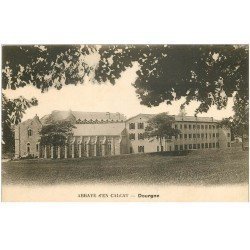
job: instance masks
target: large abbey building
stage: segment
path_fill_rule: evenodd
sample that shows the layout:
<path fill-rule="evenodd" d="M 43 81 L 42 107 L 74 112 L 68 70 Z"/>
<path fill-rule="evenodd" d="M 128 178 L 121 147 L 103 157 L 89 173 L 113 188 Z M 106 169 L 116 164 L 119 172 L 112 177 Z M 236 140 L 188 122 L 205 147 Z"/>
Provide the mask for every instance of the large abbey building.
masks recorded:
<path fill-rule="evenodd" d="M 144 153 L 161 151 L 194 150 L 211 149 L 226 148 L 231 146 L 231 137 L 230 130 L 220 127 L 217 121 L 209 117 L 174 116 L 174 121 L 173 126 L 181 131 L 179 136 L 166 139 L 160 144 L 160 140 L 144 138 L 145 129 L 147 125 L 147 121 L 155 115 L 149 114 L 140 114 L 128 119 L 121 113 L 98 112 L 53 111 L 52 113 L 41 118 L 37 116 L 21 123 L 15 127 L 15 157 L 17 158 L 29 155 L 40 158 L 76 158 L 137 153 Z M 73 135 L 68 140 L 65 146 L 57 147 L 50 145 L 40 146 L 40 136 L 39 132 L 42 127 L 50 123 L 64 120 L 70 121 L 76 126 L 73 130 Z"/>

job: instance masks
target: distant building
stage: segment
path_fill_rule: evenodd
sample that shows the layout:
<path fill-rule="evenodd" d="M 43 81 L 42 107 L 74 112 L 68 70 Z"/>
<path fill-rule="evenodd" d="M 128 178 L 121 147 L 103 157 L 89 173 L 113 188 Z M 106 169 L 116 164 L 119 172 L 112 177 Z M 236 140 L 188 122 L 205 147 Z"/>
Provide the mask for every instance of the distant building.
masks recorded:
<path fill-rule="evenodd" d="M 17 158 L 29 155 L 40 158 L 66 158 L 83 157 L 125 154 L 129 152 L 128 145 L 128 137 L 125 125 L 126 117 L 122 114 L 118 113 L 100 112 L 86 112 L 64 111 L 53 111 L 52 113 L 41 118 L 40 120 L 38 116 L 21 123 L 15 127 L 15 157 Z M 68 139 L 67 145 L 63 147 L 54 147 L 51 145 L 41 146 L 39 142 L 40 138 L 39 132 L 43 126 L 54 121 L 63 121 L 61 120 L 71 121 L 76 127 L 73 131 L 74 136 Z"/>
<path fill-rule="evenodd" d="M 15 157 L 17 158 L 29 155 L 41 158 L 76 158 L 97 156 L 116 155 L 132 153 L 144 153 L 162 151 L 187 150 L 214 149 L 231 147 L 231 137 L 230 130 L 224 128 L 220 128 L 217 121 L 212 118 L 208 118 L 185 116 L 173 116 L 174 120 L 173 127 L 178 128 L 181 132 L 177 137 L 167 138 L 163 140 L 162 145 L 160 145 L 160 141 L 155 138 L 145 138 L 144 135 L 148 120 L 154 116 L 150 114 L 140 114 L 127 120 L 125 116 L 119 113 L 99 112 L 54 111 L 52 113 L 41 118 L 37 116 L 21 123 L 15 127 Z M 73 136 L 69 138 L 66 145 L 62 147 L 56 147 L 52 145 L 41 146 L 39 142 L 40 138 L 39 132 L 43 126 L 54 121 L 61 121 L 68 120 L 75 124 L 73 131 Z"/>
<path fill-rule="evenodd" d="M 130 153 L 144 153 L 162 151 L 167 151 L 208 149 L 224 148 L 231 147 L 231 134 L 229 129 L 222 128 L 218 125 L 218 121 L 210 117 L 179 116 L 181 115 L 173 116 L 174 120 L 173 127 L 179 129 L 181 132 L 177 137 L 167 138 L 163 141 L 161 146 L 159 140 L 150 138 L 144 138 L 145 128 L 146 128 L 148 119 L 152 118 L 155 115 L 149 114 L 140 114 L 131 118 L 126 121 L 126 127 L 128 130 L 130 142 Z"/>

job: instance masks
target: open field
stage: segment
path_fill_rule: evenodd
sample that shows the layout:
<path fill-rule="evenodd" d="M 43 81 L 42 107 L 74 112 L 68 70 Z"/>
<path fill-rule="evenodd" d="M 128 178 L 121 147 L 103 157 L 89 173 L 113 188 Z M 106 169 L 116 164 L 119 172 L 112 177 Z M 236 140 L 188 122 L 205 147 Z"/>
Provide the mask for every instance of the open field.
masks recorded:
<path fill-rule="evenodd" d="M 154 154 L 126 155 L 111 157 L 79 159 L 61 159 L 57 160 L 49 159 L 45 160 L 41 159 L 2 162 L 2 181 L 3 185 L 64 185 L 72 184 L 76 185 L 89 184 L 109 184 L 130 185 L 135 184 L 158 185 L 197 185 L 201 186 L 208 185 L 216 185 L 247 184 L 249 179 L 248 172 L 248 152 L 243 151 L 239 148 L 233 148 L 225 150 L 214 150 L 194 151 L 185 156 L 167 156 L 163 154 Z"/>

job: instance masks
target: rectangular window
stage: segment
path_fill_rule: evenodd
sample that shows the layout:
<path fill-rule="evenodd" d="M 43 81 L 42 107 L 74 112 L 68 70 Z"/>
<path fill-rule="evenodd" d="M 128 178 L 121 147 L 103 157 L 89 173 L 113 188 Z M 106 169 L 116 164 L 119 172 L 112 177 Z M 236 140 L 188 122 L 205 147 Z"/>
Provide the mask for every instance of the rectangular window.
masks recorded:
<path fill-rule="evenodd" d="M 143 140 L 144 138 L 144 134 L 143 133 L 139 133 L 138 136 L 138 140 Z"/>
<path fill-rule="evenodd" d="M 192 144 L 189 144 L 189 149 L 192 149 Z"/>
<path fill-rule="evenodd" d="M 211 129 L 211 125 L 209 125 L 209 129 Z"/>
<path fill-rule="evenodd" d="M 157 146 L 157 152 L 159 152 L 159 146 Z"/>
<path fill-rule="evenodd" d="M 138 129 L 144 129 L 144 123 L 138 123 Z"/>
<path fill-rule="evenodd" d="M 213 133 L 213 137 L 215 137 L 215 133 Z"/>
<path fill-rule="evenodd" d="M 130 133 L 129 136 L 130 141 L 131 140 L 135 140 L 135 133 Z"/>
<path fill-rule="evenodd" d="M 205 137 L 208 138 L 208 134 L 206 132 Z"/>
<path fill-rule="evenodd" d="M 219 142 L 216 143 L 216 148 L 219 148 Z"/>
<path fill-rule="evenodd" d="M 185 150 L 189 149 L 188 148 L 188 145 L 184 145 Z"/>
<path fill-rule="evenodd" d="M 129 123 L 129 129 L 135 129 L 135 123 Z"/>
<path fill-rule="evenodd" d="M 187 125 L 185 123 L 184 125 L 184 129 L 187 129 Z"/>
<path fill-rule="evenodd" d="M 187 134 L 184 134 L 184 138 L 187 139 Z"/>
<path fill-rule="evenodd" d="M 202 132 L 201 137 L 202 138 L 204 138 L 204 134 Z"/>
<path fill-rule="evenodd" d="M 181 140 L 183 137 L 183 135 L 181 134 L 179 136 Z"/>
<path fill-rule="evenodd" d="M 212 134 L 209 134 L 210 139 L 212 136 Z"/>
<path fill-rule="evenodd" d="M 200 125 L 197 125 L 197 129 L 200 129 Z"/>
<path fill-rule="evenodd" d="M 197 134 L 197 138 L 200 138 L 200 134 Z"/>
<path fill-rule="evenodd" d="M 189 125 L 189 129 L 193 128 L 192 127 L 192 125 Z"/>
<path fill-rule="evenodd" d="M 201 129 L 204 129 L 204 125 L 201 125 Z"/>
<path fill-rule="evenodd" d="M 213 143 L 213 148 L 215 148 L 215 143 Z"/>
<path fill-rule="evenodd" d="M 193 144 L 193 149 L 196 149 L 196 144 Z"/>
<path fill-rule="evenodd" d="M 202 149 L 204 149 L 204 143 L 202 143 L 201 146 Z"/>
<path fill-rule="evenodd" d="M 180 124 L 180 129 L 182 129 L 182 124 Z"/>
<path fill-rule="evenodd" d="M 175 145 L 175 151 L 178 151 L 178 145 Z"/>
<path fill-rule="evenodd" d="M 193 125 L 193 129 L 196 129 L 196 125 Z"/>
<path fill-rule="evenodd" d="M 209 148 L 212 148 L 212 143 L 209 143 Z"/>
<path fill-rule="evenodd" d="M 192 134 L 189 134 L 189 139 L 193 138 L 192 137 Z"/>
<path fill-rule="evenodd" d="M 39 148 L 39 144 L 36 144 L 36 150 L 38 153 Z"/>
<path fill-rule="evenodd" d="M 193 134 L 193 138 L 196 138 L 196 134 Z"/>
<path fill-rule="evenodd" d="M 197 149 L 200 149 L 200 144 L 197 144 Z"/>
<path fill-rule="evenodd" d="M 175 128 L 176 129 L 178 129 L 178 125 L 176 123 Z"/>
<path fill-rule="evenodd" d="M 208 125 L 205 125 L 205 129 L 208 129 Z"/>
<path fill-rule="evenodd" d="M 205 143 L 205 148 L 208 148 L 208 143 Z"/>
<path fill-rule="evenodd" d="M 180 145 L 180 150 L 183 150 L 183 145 Z"/>
<path fill-rule="evenodd" d="M 216 137 L 218 138 L 219 137 L 219 133 L 216 133 Z"/>
<path fill-rule="evenodd" d="M 144 153 L 144 146 L 138 146 L 138 151 L 142 153 Z"/>

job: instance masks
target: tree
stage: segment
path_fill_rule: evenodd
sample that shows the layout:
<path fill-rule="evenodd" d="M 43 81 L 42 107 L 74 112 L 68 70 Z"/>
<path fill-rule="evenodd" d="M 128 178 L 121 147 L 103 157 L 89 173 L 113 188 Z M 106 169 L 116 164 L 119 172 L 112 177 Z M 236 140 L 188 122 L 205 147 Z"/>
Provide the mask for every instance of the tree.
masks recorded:
<path fill-rule="evenodd" d="M 32 85 L 44 92 L 53 86 L 57 89 L 61 89 L 63 85 L 72 84 L 83 83 L 83 78 L 85 74 L 89 74 L 91 69 L 84 60 L 84 57 L 95 51 L 95 46 L 65 45 L 37 45 L 15 46 L 3 46 L 2 53 L 3 57 L 2 70 L 2 88 L 5 89 L 10 88 L 14 90 L 19 87 L 23 87 L 27 85 Z"/>
<path fill-rule="evenodd" d="M 229 128 L 231 131 L 233 141 L 235 137 L 238 137 L 242 139 L 242 148 L 244 151 L 245 147 L 245 143 L 249 142 L 244 140 L 248 139 L 249 133 L 248 129 L 249 127 L 249 108 L 248 103 L 243 100 L 237 99 L 237 95 L 236 97 L 235 104 L 233 108 L 235 113 L 233 117 L 226 118 L 221 121 L 220 125 L 223 127 Z"/>
<path fill-rule="evenodd" d="M 66 144 L 69 137 L 73 135 L 72 129 L 76 127 L 69 121 L 59 121 L 53 123 L 47 124 L 43 126 L 40 132 L 41 137 L 40 139 L 40 143 L 43 147 L 45 145 L 62 146 Z"/>
<path fill-rule="evenodd" d="M 47 90 L 51 87 L 61 89 L 64 84 L 75 84 L 79 81 L 83 81 L 83 76 L 88 73 L 89 73 L 91 68 L 84 62 L 83 57 L 94 51 L 94 47 L 88 46 L 73 45 L 41 46 L 37 45 L 17 46 L 11 46 L 7 45 L 2 47 L 2 89 L 16 89 L 28 85 L 32 85 L 39 89 L 43 92 Z M 3 109 L 2 114 L 2 128 L 4 145 L 4 149 L 12 149 L 14 144 L 14 135 L 11 126 L 20 122 L 26 109 L 38 104 L 37 100 L 34 98 L 27 100 L 21 96 L 18 98 L 10 100 L 4 95 L 2 95 L 2 105 Z"/>
<path fill-rule="evenodd" d="M 182 97 L 186 97 L 184 104 L 188 104 L 193 100 L 200 102 L 200 105 L 195 112 L 207 112 L 210 106 L 215 104 L 219 110 L 226 107 L 228 99 L 237 93 L 240 99 L 244 99 L 248 102 L 248 46 L 220 45 L 141 45 L 116 46 L 112 45 L 103 47 L 99 50 L 100 56 L 100 61 L 95 73 L 97 81 L 104 81 L 108 80 L 113 84 L 121 76 L 121 72 L 132 66 L 134 62 L 138 62 L 139 66 L 137 73 L 138 78 L 134 84 L 142 104 L 150 107 L 158 105 L 163 102 L 171 104 L 173 100 L 178 100 Z"/>
<path fill-rule="evenodd" d="M 178 100 L 182 97 L 185 97 L 185 104 L 189 104 L 192 99 L 201 103 L 196 112 L 207 112 L 211 105 L 216 105 L 218 109 L 224 108 L 227 104 L 228 98 L 237 93 L 240 99 L 248 100 L 248 65 L 249 57 L 248 46 L 232 45 L 108 45 L 99 47 L 92 45 L 85 46 L 75 45 L 66 45 L 50 46 L 47 45 L 43 46 L 3 46 L 3 88 L 16 88 L 31 84 L 45 92 L 51 87 L 59 89 L 65 84 L 74 84 L 83 83 L 84 75 L 88 75 L 94 71 L 96 80 L 98 83 L 109 81 L 113 84 L 121 77 L 121 73 L 136 63 L 138 64 L 137 79 L 134 85 L 136 87 L 138 96 L 141 100 L 141 104 L 149 106 L 156 106 L 163 102 L 171 104 L 173 100 Z M 97 67 L 91 68 L 85 60 L 86 56 L 92 53 L 98 53 L 100 57 Z"/>
<path fill-rule="evenodd" d="M 248 46 L 238 45 L 160 45 L 143 45 L 113 46 L 104 47 L 100 49 L 100 58 L 99 67 L 96 68 L 96 78 L 99 82 L 108 80 L 114 84 L 116 80 L 127 67 L 131 67 L 136 61 L 139 65 L 137 72 L 137 78 L 134 84 L 137 93 L 142 105 L 152 106 L 156 106 L 163 102 L 170 104 L 184 96 L 185 100 L 181 107 L 182 109 L 192 101 L 196 101 L 200 103 L 199 107 L 196 109 L 195 114 L 205 112 L 207 112 L 212 105 L 216 105 L 217 109 L 221 110 L 227 106 L 228 98 L 234 97 L 234 105 L 233 109 L 235 113 L 233 120 L 233 130 L 242 137 L 248 129 L 249 87 L 248 88 L 249 76 L 248 68 L 249 62 L 249 50 Z"/>
<path fill-rule="evenodd" d="M 161 151 L 163 151 L 162 148 L 162 142 L 165 138 L 166 139 L 172 138 L 172 136 L 177 136 L 180 132 L 178 129 L 172 128 L 172 126 L 174 122 L 174 117 L 172 116 L 170 116 L 166 113 L 161 113 L 154 116 L 148 120 L 148 123 L 145 129 L 145 135 L 149 138 L 155 138 L 160 140 Z"/>
<path fill-rule="evenodd" d="M 21 97 L 13 99 L 9 99 L 5 96 L 7 95 L 2 94 L 2 134 L 3 148 L 3 152 L 13 152 L 14 146 L 14 135 L 13 126 L 18 124 L 21 120 L 27 109 L 37 105 L 38 103 L 37 99 L 33 98 L 30 100 Z"/>
<path fill-rule="evenodd" d="M 245 45 L 111 45 L 99 46 L 90 45 L 84 46 L 76 45 L 40 46 L 3 46 L 2 83 L 3 89 L 10 88 L 14 89 L 31 84 L 38 88 L 43 92 L 52 87 L 59 89 L 68 84 L 84 83 L 84 76 L 94 72 L 94 79 L 99 83 L 110 81 L 113 85 L 121 77 L 121 73 L 136 64 L 138 65 L 137 78 L 134 84 L 137 94 L 143 105 L 156 106 L 163 102 L 170 104 L 184 96 L 185 100 L 182 106 L 188 105 L 192 100 L 201 103 L 196 110 L 196 114 L 200 112 L 207 112 L 213 104 L 220 110 L 227 106 L 228 98 L 233 97 L 235 101 L 234 109 L 236 110 L 243 104 L 248 107 L 249 100 L 249 74 L 248 70 L 249 60 L 249 48 Z M 90 67 L 85 59 L 92 53 L 98 53 L 100 58 L 97 67 Z M 240 114 L 238 117 L 245 118 L 244 114 Z M 248 124 L 245 119 L 242 124 Z M 238 112 L 243 111 L 239 108 Z"/>

